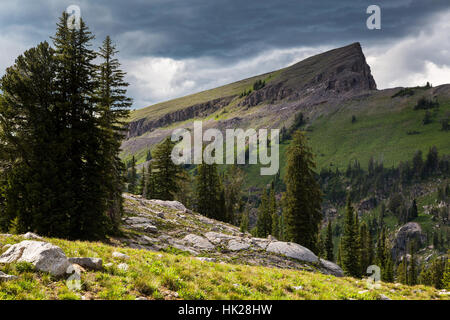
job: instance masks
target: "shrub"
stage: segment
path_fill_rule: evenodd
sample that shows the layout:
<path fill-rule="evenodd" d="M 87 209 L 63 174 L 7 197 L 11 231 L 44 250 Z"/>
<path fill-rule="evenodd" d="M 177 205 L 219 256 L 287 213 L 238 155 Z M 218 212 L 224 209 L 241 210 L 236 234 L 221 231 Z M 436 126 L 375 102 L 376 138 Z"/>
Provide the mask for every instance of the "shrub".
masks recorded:
<path fill-rule="evenodd" d="M 265 85 L 265 81 L 259 80 L 257 80 L 253 85 L 253 90 L 255 90 L 255 91 L 260 89 L 264 87 Z"/>
<path fill-rule="evenodd" d="M 439 107 L 439 104 L 437 100 L 433 101 L 424 97 L 423 97 L 419 99 L 417 103 L 414 107 L 414 110 L 421 110 L 419 109 L 425 110 Z"/>

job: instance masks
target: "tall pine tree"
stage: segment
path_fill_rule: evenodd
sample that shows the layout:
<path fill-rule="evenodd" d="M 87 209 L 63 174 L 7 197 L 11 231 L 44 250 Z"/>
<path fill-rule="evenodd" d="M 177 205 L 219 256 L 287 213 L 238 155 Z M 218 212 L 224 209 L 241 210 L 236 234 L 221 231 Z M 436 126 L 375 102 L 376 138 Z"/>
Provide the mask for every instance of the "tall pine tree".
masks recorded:
<path fill-rule="evenodd" d="M 348 197 L 346 207 L 344 226 L 344 231 L 342 239 L 342 246 L 341 250 L 342 260 L 342 266 L 347 275 L 351 276 L 358 277 L 360 273 L 358 260 L 358 244 L 357 246 L 358 235 L 355 226 L 355 215 L 353 207 L 351 202 L 350 197 Z"/>
<path fill-rule="evenodd" d="M 317 248 L 317 243 L 319 228 L 319 224 L 322 218 L 321 209 L 322 196 L 319 185 L 315 178 L 315 165 L 312 152 L 307 142 L 305 135 L 300 131 L 296 131 L 290 144 L 287 151 L 288 156 L 287 161 L 287 171 L 284 177 L 286 186 L 285 209 L 284 207 L 285 219 L 284 223 L 286 229 L 285 238 L 289 241 L 295 242 L 308 248 L 315 252 Z"/>

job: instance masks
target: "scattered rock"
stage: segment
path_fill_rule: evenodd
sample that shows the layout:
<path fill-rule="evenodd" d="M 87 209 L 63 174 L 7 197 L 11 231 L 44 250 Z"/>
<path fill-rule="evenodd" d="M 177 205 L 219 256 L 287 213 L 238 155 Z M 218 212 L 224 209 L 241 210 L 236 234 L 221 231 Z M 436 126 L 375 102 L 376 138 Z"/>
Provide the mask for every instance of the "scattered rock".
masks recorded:
<path fill-rule="evenodd" d="M 230 235 L 216 232 L 207 232 L 205 235 L 206 238 L 211 242 L 215 244 L 219 244 L 224 241 L 228 241 L 234 239 L 234 237 Z"/>
<path fill-rule="evenodd" d="M 6 274 L 1 271 L 0 272 L 0 282 L 4 282 L 13 280 L 18 279 L 18 277 L 13 275 L 8 275 Z"/>
<path fill-rule="evenodd" d="M 166 201 L 153 199 L 151 200 L 146 200 L 151 204 L 152 204 L 166 207 L 172 209 L 180 211 L 187 212 L 187 210 L 185 206 L 181 203 L 178 201 Z"/>
<path fill-rule="evenodd" d="M 111 263 L 106 263 L 108 264 L 103 265 L 108 268 L 113 266 L 115 264 Z"/>
<path fill-rule="evenodd" d="M 440 295 L 450 295 L 450 292 L 445 290 L 445 289 L 442 290 L 437 293 Z"/>
<path fill-rule="evenodd" d="M 143 301 L 146 300 L 144 301 L 148 300 L 146 297 L 136 297 L 135 301 L 136 300 L 139 301 Z"/>
<path fill-rule="evenodd" d="M 32 263 L 37 270 L 50 273 L 55 276 L 60 276 L 66 273 L 67 268 L 71 265 L 61 248 L 46 242 L 26 240 L 13 245 L 4 253 L 0 257 L 0 263 L 27 262 Z"/>
<path fill-rule="evenodd" d="M 251 246 L 249 244 L 243 241 L 241 241 L 233 239 L 228 244 L 227 248 L 232 251 L 238 251 L 247 249 Z"/>
<path fill-rule="evenodd" d="M 195 258 L 203 262 L 215 262 L 216 260 L 215 258 L 207 257 L 197 257 Z"/>
<path fill-rule="evenodd" d="M 393 300 L 391 299 L 385 295 L 383 294 L 379 294 L 379 299 L 382 300 Z"/>
<path fill-rule="evenodd" d="M 43 240 L 43 238 L 36 234 L 31 232 L 28 232 L 23 235 L 23 238 L 31 240 Z"/>
<path fill-rule="evenodd" d="M 160 218 L 164 219 L 165 217 L 164 213 L 162 212 L 157 212 L 157 216 Z"/>
<path fill-rule="evenodd" d="M 270 242 L 268 239 L 260 238 L 251 238 L 251 242 L 255 245 L 261 249 L 266 249 Z"/>
<path fill-rule="evenodd" d="M 122 263 L 117 266 L 119 270 L 126 271 L 127 271 L 129 267 L 128 264 L 124 263 Z"/>
<path fill-rule="evenodd" d="M 299 285 L 301 286 L 294 286 L 293 289 L 296 290 L 303 290 L 303 286 Z"/>
<path fill-rule="evenodd" d="M 155 238 L 151 238 L 145 235 L 141 235 L 136 237 L 136 241 L 140 244 L 151 244 L 159 242 L 157 241 L 159 240 Z"/>
<path fill-rule="evenodd" d="M 83 257 L 82 258 L 76 257 L 71 257 L 73 258 L 68 258 L 69 262 L 73 264 L 76 264 L 83 267 L 84 268 L 92 270 L 102 270 L 102 260 L 101 258 L 97 258 Z"/>
<path fill-rule="evenodd" d="M 153 225 L 149 224 L 145 224 L 147 225 L 143 225 L 142 228 L 144 232 L 153 233 L 157 233 L 158 231 L 157 227 Z"/>
<path fill-rule="evenodd" d="M 363 291 L 359 291 L 358 294 L 364 294 L 370 291 L 368 290 L 361 290 Z"/>
<path fill-rule="evenodd" d="M 6 237 L 7 238 L 12 236 L 12 234 L 0 234 L 1 237 Z"/>
<path fill-rule="evenodd" d="M 193 234 L 188 234 L 188 235 L 184 237 L 183 241 L 190 244 L 194 247 L 203 250 L 211 250 L 215 248 L 213 244 L 211 244 L 208 240 L 203 237 Z"/>
<path fill-rule="evenodd" d="M 80 274 L 86 272 L 85 268 L 78 264 L 72 264 L 66 271 L 66 273 L 71 274 L 74 272 L 77 272 L 75 273 Z"/>
<path fill-rule="evenodd" d="M 124 260 L 128 260 L 131 258 L 127 255 L 116 251 L 112 253 L 112 255 L 115 259 L 116 258 Z"/>
<path fill-rule="evenodd" d="M 301 261 L 312 263 L 319 261 L 318 257 L 310 250 L 298 244 L 290 242 L 275 241 L 270 243 L 267 247 L 266 251 L 268 252 L 285 255 L 286 256 Z"/>
<path fill-rule="evenodd" d="M 325 270 L 326 271 L 325 273 L 333 275 L 339 277 L 343 277 L 344 275 L 344 273 L 342 269 L 336 264 L 327 260 L 321 259 L 320 260 L 321 265 Z"/>

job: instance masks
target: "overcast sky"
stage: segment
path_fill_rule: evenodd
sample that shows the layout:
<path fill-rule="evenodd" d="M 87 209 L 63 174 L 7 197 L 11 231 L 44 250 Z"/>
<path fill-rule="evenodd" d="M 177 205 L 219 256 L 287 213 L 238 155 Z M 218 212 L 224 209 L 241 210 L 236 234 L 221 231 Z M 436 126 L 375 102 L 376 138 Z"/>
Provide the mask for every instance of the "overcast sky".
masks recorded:
<path fill-rule="evenodd" d="M 58 17 L 70 5 L 78 5 L 81 10 L 81 15 L 97 38 L 93 45 L 98 46 L 106 35 L 110 35 L 117 44 L 123 68 L 128 74 L 129 94 L 134 100 L 134 108 L 140 108 L 158 102 L 200 91 L 287 66 L 311 55 L 359 41 L 370 65 L 379 88 L 402 86 L 422 85 L 429 81 L 434 85 L 450 83 L 450 0 L 444 0 L 281 0 L 103 0 L 81 1 L 51 0 L 0 0 L 0 76 L 21 52 L 53 36 Z M 367 15 L 366 10 L 371 3 L 381 6 L 381 30 L 369 30 L 366 26 Z"/>

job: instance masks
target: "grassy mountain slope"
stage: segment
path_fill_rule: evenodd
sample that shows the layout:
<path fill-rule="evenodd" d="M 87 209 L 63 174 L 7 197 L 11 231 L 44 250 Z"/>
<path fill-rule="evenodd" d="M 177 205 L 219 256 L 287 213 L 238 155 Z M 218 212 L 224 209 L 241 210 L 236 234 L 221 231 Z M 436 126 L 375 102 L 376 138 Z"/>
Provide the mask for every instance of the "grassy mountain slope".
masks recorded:
<path fill-rule="evenodd" d="M 442 131 L 441 120 L 450 116 L 450 84 L 429 89 L 421 88 L 415 89 L 415 94 L 410 97 L 391 97 L 402 88 L 391 89 L 378 91 L 366 97 L 350 99 L 337 107 L 330 113 L 324 112 L 303 126 L 309 140 L 314 153 L 318 171 L 324 167 L 338 168 L 344 171 L 349 162 L 357 159 L 366 170 L 369 159 L 373 156 L 375 160 L 383 162 L 386 167 L 397 166 L 401 161 L 410 160 L 413 156 L 416 150 L 421 150 L 425 156 L 431 146 L 436 146 L 440 154 L 450 154 L 450 131 Z M 436 97 L 440 104 L 439 108 L 431 110 L 432 122 L 426 125 L 422 123 L 426 110 L 413 110 L 418 100 L 424 96 L 429 98 Z M 249 176 L 248 185 L 260 185 L 270 182 L 271 177 L 259 177 L 259 166 L 247 166 L 246 171 Z M 288 141 L 280 145 L 280 160 L 281 174 L 283 175 Z M 352 116 L 357 120 L 352 124 Z"/>
<path fill-rule="evenodd" d="M 318 169 L 332 165 L 344 169 L 350 160 L 358 159 L 364 168 L 371 156 L 384 162 L 385 166 L 397 165 L 402 160 L 409 159 L 418 148 L 425 153 L 434 144 L 441 153 L 450 153 L 450 145 L 449 132 L 440 131 L 440 120 L 450 114 L 450 85 L 445 85 L 434 88 L 415 88 L 413 95 L 391 98 L 403 88 L 375 90 L 375 84 L 359 44 L 353 44 L 348 46 L 329 51 L 302 61 L 287 68 L 188 96 L 141 109 L 132 113 L 130 120 L 130 136 L 124 143 L 122 157 L 126 160 L 135 155 L 139 163 L 143 163 L 148 149 L 152 148 L 175 129 L 180 127 L 191 128 L 193 120 L 203 120 L 204 130 L 211 127 L 222 129 L 229 128 L 288 128 L 292 125 L 295 114 L 302 112 L 308 120 L 303 129 L 307 130 L 311 145 L 316 155 Z M 426 125 L 422 124 L 425 110 L 413 110 L 414 106 L 421 97 L 438 100 L 441 108 L 432 110 L 432 122 Z M 246 170 L 249 175 L 249 185 L 261 185 L 270 181 L 270 177 L 260 177 L 258 166 L 249 166 Z M 233 96 L 215 109 L 214 104 L 197 111 L 187 112 L 194 104 L 221 98 Z M 265 87 L 246 96 L 239 96 L 243 92 L 250 89 L 257 80 L 266 80 Z M 280 145 L 280 161 L 283 168 L 287 143 Z M 352 116 L 356 116 L 356 122 L 352 123 Z"/>
<path fill-rule="evenodd" d="M 133 154 L 138 156 L 138 161 L 143 161 L 146 151 L 151 148 L 178 127 L 191 127 L 194 120 L 203 120 L 205 129 L 211 127 L 222 129 L 231 127 L 236 128 L 279 128 L 290 125 L 297 111 L 301 109 L 313 114 L 318 110 L 329 110 L 335 108 L 337 102 L 362 92 L 373 91 L 376 85 L 371 75 L 360 45 L 356 43 L 345 47 L 329 51 L 307 59 L 281 70 L 240 81 L 229 85 L 137 110 L 130 115 L 128 138 L 122 145 L 123 151 L 122 156 L 126 159 L 130 158 Z M 253 89 L 258 80 L 264 81 L 264 86 Z"/>
<path fill-rule="evenodd" d="M 133 121 L 144 118 L 155 118 L 170 112 L 182 109 L 186 107 L 227 96 L 234 96 L 239 95 L 243 92 L 252 88 L 253 83 L 259 80 L 264 80 L 268 81 L 273 80 L 280 74 L 282 70 L 278 70 L 276 71 L 241 80 L 227 85 L 193 94 L 175 99 L 160 103 L 147 107 L 136 110 L 132 113 L 129 120 Z"/>

